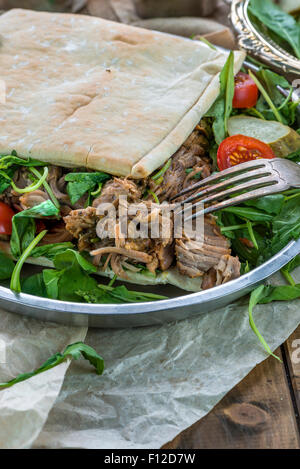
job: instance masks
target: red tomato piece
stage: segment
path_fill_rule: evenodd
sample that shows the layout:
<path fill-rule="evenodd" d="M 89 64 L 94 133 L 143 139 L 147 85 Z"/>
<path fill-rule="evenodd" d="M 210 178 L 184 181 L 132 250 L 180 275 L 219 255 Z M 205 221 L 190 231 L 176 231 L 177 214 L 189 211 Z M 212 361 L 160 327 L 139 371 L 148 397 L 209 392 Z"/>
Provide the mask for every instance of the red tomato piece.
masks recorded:
<path fill-rule="evenodd" d="M 0 202 L 0 234 L 3 235 L 11 235 L 12 233 L 12 217 L 13 217 L 15 213 L 14 212 L 10 207 L 10 206 L 2 202 Z"/>
<path fill-rule="evenodd" d="M 255 106 L 257 102 L 258 98 L 259 91 L 257 86 L 253 80 L 247 73 L 239 72 L 235 77 L 235 88 L 233 100 L 233 108 L 251 108 Z"/>
<path fill-rule="evenodd" d="M 263 159 L 261 158 L 271 159 L 276 157 L 269 145 L 257 139 L 241 135 L 235 135 L 225 139 L 219 146 L 217 154 L 217 162 L 220 171 L 241 163 L 257 159 Z"/>

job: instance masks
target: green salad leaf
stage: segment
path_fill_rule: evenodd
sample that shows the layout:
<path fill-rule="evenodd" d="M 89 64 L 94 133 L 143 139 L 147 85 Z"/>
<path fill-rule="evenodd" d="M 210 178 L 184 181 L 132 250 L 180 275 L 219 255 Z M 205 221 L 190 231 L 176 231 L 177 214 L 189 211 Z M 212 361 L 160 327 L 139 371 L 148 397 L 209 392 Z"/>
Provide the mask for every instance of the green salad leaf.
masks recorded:
<path fill-rule="evenodd" d="M 9 279 L 11 276 L 13 272 L 15 265 L 12 259 L 9 258 L 6 254 L 1 251 L 0 252 L 0 280 L 2 280 Z"/>
<path fill-rule="evenodd" d="M 15 215 L 12 220 L 12 234 L 10 244 L 12 254 L 15 258 L 19 258 L 23 252 L 29 245 L 33 240 L 35 236 L 36 226 L 33 218 L 40 218 L 52 216 L 56 217 L 59 216 L 59 212 L 58 208 L 54 205 L 52 201 L 48 200 L 40 204 L 31 208 L 20 212 Z"/>
<path fill-rule="evenodd" d="M 150 293 L 141 292 L 129 290 L 123 285 L 115 287 L 98 284 L 97 287 L 89 291 L 85 291 L 82 289 L 78 290 L 76 293 L 84 299 L 88 303 L 96 303 L 94 304 L 104 303 L 108 304 L 115 303 L 119 304 L 126 303 L 131 303 L 153 301 L 167 299 L 167 297 Z"/>
<path fill-rule="evenodd" d="M 250 0 L 249 9 L 252 15 L 253 15 L 270 30 L 290 45 L 296 57 L 300 59 L 300 26 L 292 16 L 282 10 L 280 7 L 270 0 Z"/>
<path fill-rule="evenodd" d="M 0 170 L 5 170 L 13 166 L 30 167 L 42 166 L 46 166 L 48 164 L 35 159 L 29 158 L 25 159 L 21 158 L 14 154 L 10 154 L 12 155 L 8 155 L 0 156 Z"/>
<path fill-rule="evenodd" d="M 72 249 L 68 249 L 64 252 L 56 255 L 53 261 L 55 269 L 43 269 L 43 279 L 48 297 L 53 299 L 57 299 L 65 301 L 73 301 L 77 302 L 80 300 L 80 296 L 75 292 L 78 290 L 83 289 L 88 291 L 96 288 L 97 284 L 96 280 L 88 274 L 97 272 L 97 268 L 87 260 L 78 252 Z"/>
<path fill-rule="evenodd" d="M 214 136 L 217 144 L 219 145 L 227 136 L 227 122 L 231 114 L 232 108 L 232 104 L 234 93 L 234 55 L 232 51 L 231 51 L 225 64 L 221 72 L 220 77 L 220 92 L 218 97 L 206 115 L 208 117 L 214 117 L 213 128 Z"/>
<path fill-rule="evenodd" d="M 300 207 L 299 198 L 292 198 L 284 203 L 283 207 L 279 214 L 274 218 L 272 222 L 273 230 L 273 237 L 271 241 L 271 250 L 272 254 L 276 254 L 278 252 L 288 244 L 291 240 L 299 238 L 300 234 Z"/>
<path fill-rule="evenodd" d="M 19 383 L 39 374 L 55 367 L 62 363 L 68 359 L 78 360 L 81 356 L 85 359 L 89 361 L 91 365 L 95 368 L 97 374 L 100 375 L 104 372 L 104 361 L 102 357 L 91 347 L 87 345 L 82 342 L 78 342 L 68 345 L 62 353 L 57 353 L 52 356 L 47 360 L 38 368 L 32 372 L 24 373 L 19 375 L 15 378 L 5 383 L 0 383 L 0 389 L 7 388 Z"/>
<path fill-rule="evenodd" d="M 41 297 L 48 298 L 47 292 L 43 278 L 43 274 L 42 273 L 38 273 L 31 276 L 25 279 L 22 283 L 22 292 L 28 294 Z"/>
<path fill-rule="evenodd" d="M 45 257 L 50 260 L 53 260 L 57 254 L 63 253 L 68 249 L 73 249 L 74 247 L 73 243 L 69 242 L 62 242 L 64 243 L 45 244 L 47 245 L 37 246 L 31 253 L 31 257 L 37 258 L 40 257 Z"/>
<path fill-rule="evenodd" d="M 258 304 L 266 304 L 270 303 L 274 301 L 291 301 L 300 298 L 300 284 L 296 284 L 292 285 L 270 286 L 261 285 L 251 292 L 249 303 L 249 322 L 252 329 L 257 336 L 267 352 L 281 362 L 280 358 L 273 354 L 270 348 L 265 340 L 260 333 L 254 321 L 253 315 L 253 311 L 254 307 Z M 300 260 L 298 259 L 290 262 L 289 270 L 296 266 L 300 266 Z"/>
<path fill-rule="evenodd" d="M 112 177 L 110 175 L 103 172 L 99 172 L 81 173 L 77 173 L 69 173 L 65 176 L 65 180 L 68 182 L 67 189 L 68 194 L 73 205 L 85 194 L 90 193 L 95 190 L 98 185 L 104 183 Z"/>

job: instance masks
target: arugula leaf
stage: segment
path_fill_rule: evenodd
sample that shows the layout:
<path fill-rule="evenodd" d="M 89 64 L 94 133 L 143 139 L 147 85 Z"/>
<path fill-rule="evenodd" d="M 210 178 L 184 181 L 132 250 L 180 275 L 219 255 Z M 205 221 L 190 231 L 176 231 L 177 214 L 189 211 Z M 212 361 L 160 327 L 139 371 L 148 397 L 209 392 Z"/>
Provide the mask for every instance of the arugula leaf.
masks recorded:
<path fill-rule="evenodd" d="M 13 178 L 15 172 L 15 168 L 9 168 L 4 171 L 0 170 L 0 194 L 2 194 L 9 186 L 10 188 L 12 178 Z"/>
<path fill-rule="evenodd" d="M 85 359 L 89 361 L 92 366 L 94 366 L 98 375 L 102 374 L 104 370 L 104 361 L 102 357 L 91 347 L 87 345 L 82 342 L 78 342 L 73 344 L 68 345 L 62 353 L 57 353 L 52 356 L 37 369 L 31 372 L 25 373 L 19 375 L 15 378 L 5 383 L 0 383 L 0 389 L 7 388 L 19 383 L 39 374 L 52 368 L 60 364 L 70 358 L 76 360 L 78 360 L 81 356 Z"/>
<path fill-rule="evenodd" d="M 160 300 L 167 299 L 167 297 L 150 293 L 141 292 L 128 290 L 124 285 L 113 287 L 109 285 L 108 286 L 99 284 L 97 287 L 89 291 L 86 291 L 82 289 L 78 290 L 76 293 L 84 299 L 88 303 L 108 303 L 116 303 L 118 304 L 125 303 L 148 302 L 146 301 Z"/>
<path fill-rule="evenodd" d="M 20 212 L 15 215 L 12 220 L 12 234 L 10 244 L 12 254 L 15 258 L 19 258 L 23 252 L 33 240 L 35 235 L 36 227 L 34 220 L 34 218 L 40 218 L 44 216 L 59 216 L 59 211 L 50 200 L 48 200 L 40 204 L 31 208 Z"/>
<path fill-rule="evenodd" d="M 213 130 L 216 142 L 218 145 L 226 138 L 227 134 L 227 122 L 232 110 L 232 102 L 234 94 L 234 55 L 232 51 L 231 51 L 220 75 L 220 92 L 218 97 L 206 115 L 208 117 L 214 117 Z"/>
<path fill-rule="evenodd" d="M 281 211 L 273 220 L 272 224 L 274 237 L 271 241 L 271 250 L 274 255 L 287 245 L 291 240 L 299 238 L 300 234 L 300 207 L 299 200 L 296 198 L 288 200 L 285 202 Z"/>
<path fill-rule="evenodd" d="M 0 156 L 0 170 L 4 169 L 5 170 L 13 166 L 33 167 L 36 166 L 45 166 L 48 164 L 47 163 L 37 160 L 30 158 L 27 159 L 21 158 L 15 155 L 3 155 L 5 156 Z"/>
<path fill-rule="evenodd" d="M 300 58 L 300 26 L 292 16 L 286 13 L 278 6 L 269 0 L 251 0 L 249 6 L 250 12 L 279 37 L 285 40 L 292 48 L 297 58 Z"/>
<path fill-rule="evenodd" d="M 31 252 L 34 248 L 41 240 L 45 235 L 48 231 L 44 230 L 35 237 L 21 255 L 18 260 L 14 268 L 11 278 L 10 286 L 11 290 L 13 290 L 17 292 L 21 292 L 21 287 L 20 276 L 21 270 L 28 257 L 30 256 Z"/>
<path fill-rule="evenodd" d="M 0 251 L 0 280 L 2 280 L 9 279 L 11 276 L 15 266 L 14 262 L 10 259 L 7 255 Z"/>
<path fill-rule="evenodd" d="M 48 298 L 48 297 L 44 281 L 43 280 L 43 275 L 42 273 L 38 273 L 26 278 L 22 283 L 22 292 L 28 294 L 41 297 Z"/>
<path fill-rule="evenodd" d="M 242 207 L 232 206 L 234 207 L 229 207 L 222 209 L 222 212 L 226 212 L 234 214 L 242 218 L 244 218 L 251 221 L 260 221 L 264 222 L 271 221 L 273 220 L 273 216 L 259 210 L 255 210 L 255 208 L 249 207 Z"/>
<path fill-rule="evenodd" d="M 93 172 L 89 173 L 70 173 L 65 176 L 65 180 L 68 182 L 67 189 L 68 194 L 70 198 L 71 203 L 74 204 L 85 194 L 94 190 L 98 184 L 102 183 L 110 179 L 111 177 L 110 175 L 103 172 Z"/>
<path fill-rule="evenodd" d="M 295 162 L 295 163 L 299 163 L 300 161 L 300 149 L 298 149 L 298 150 L 292 153 L 286 157 L 288 159 Z"/>
<path fill-rule="evenodd" d="M 298 103 L 293 103 L 290 99 L 292 91 L 292 87 L 286 79 L 272 71 L 261 67 L 257 74 L 257 78 L 254 77 L 254 81 L 259 79 L 259 86 L 262 92 L 254 109 L 265 119 L 270 120 L 277 120 L 287 125 L 293 125 L 296 118 L 296 110 Z M 282 95 L 276 86 L 281 86 L 282 88 L 288 90 L 289 94 L 287 98 Z"/>
<path fill-rule="evenodd" d="M 293 259 L 285 266 L 281 269 L 281 272 L 290 285 L 295 286 L 296 284 L 292 276 L 291 275 L 291 271 L 295 269 L 296 267 L 300 266 L 300 254 Z"/>
<path fill-rule="evenodd" d="M 73 243 L 69 242 L 62 242 L 64 243 L 59 243 L 49 244 L 37 247 L 32 251 L 31 256 L 32 257 L 36 258 L 41 257 L 45 257 L 51 260 L 53 260 L 57 254 L 63 253 L 68 249 L 73 249 L 74 247 Z"/>
<path fill-rule="evenodd" d="M 253 314 L 253 310 L 255 306 L 256 305 L 261 302 L 264 298 L 266 298 L 268 293 L 267 293 L 266 289 L 270 288 L 263 285 L 261 285 L 254 290 L 253 290 L 250 296 L 249 303 L 249 322 L 251 327 L 253 331 L 257 336 L 259 340 L 262 344 L 266 351 L 275 358 L 280 361 L 281 361 L 279 357 L 278 357 L 274 354 L 273 353 L 269 346 L 263 337 L 260 333 L 254 321 Z"/>

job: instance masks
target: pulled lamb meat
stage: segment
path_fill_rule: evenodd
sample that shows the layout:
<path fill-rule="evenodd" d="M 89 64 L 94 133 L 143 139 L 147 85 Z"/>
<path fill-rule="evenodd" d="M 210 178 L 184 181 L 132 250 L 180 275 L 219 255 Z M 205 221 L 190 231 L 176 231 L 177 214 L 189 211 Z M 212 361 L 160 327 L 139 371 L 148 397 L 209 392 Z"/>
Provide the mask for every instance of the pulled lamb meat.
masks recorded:
<path fill-rule="evenodd" d="M 128 215 L 128 226 L 127 237 L 122 232 L 122 218 L 117 210 L 117 223 L 113 226 L 114 232 L 111 238 L 102 238 L 101 235 L 107 227 L 107 218 L 97 214 L 96 207 L 90 207 L 86 209 L 73 211 L 65 218 L 66 228 L 74 237 L 78 239 L 78 246 L 80 250 L 84 250 L 88 247 L 94 249 L 90 252 L 94 259 L 94 263 L 98 265 L 102 264 L 104 270 L 109 262 L 113 271 L 120 277 L 128 278 L 124 267 L 128 270 L 137 271 L 141 270 L 141 267 L 137 267 L 138 264 L 145 264 L 149 271 L 155 273 L 156 269 L 167 270 L 173 262 L 174 258 L 174 253 L 172 231 L 162 238 L 150 239 L 148 231 L 143 238 L 134 238 L 133 230 L 144 225 L 148 228 L 150 220 L 156 217 L 161 228 L 163 226 L 164 216 L 162 212 L 162 208 L 158 205 L 152 210 L 154 205 L 146 201 L 145 206 L 149 208 L 146 214 L 138 210 L 138 206 L 135 205 L 134 215 L 130 215 L 130 209 L 131 205 L 124 201 L 127 205 Z M 133 191 L 135 183 L 130 181 L 130 190 Z M 118 209 L 121 207 L 118 199 L 114 199 Z M 103 264 L 102 260 L 104 255 L 106 258 Z M 93 239 L 98 237 L 98 243 Z M 133 193 L 139 190 L 137 187 Z M 104 193 L 106 201 L 107 193 Z"/>
<path fill-rule="evenodd" d="M 97 208 L 101 204 L 108 203 L 112 203 L 116 206 L 118 205 L 119 197 L 123 195 L 127 197 L 128 202 L 138 202 L 142 197 L 142 190 L 132 181 L 128 179 L 115 178 L 107 182 L 104 186 L 100 196 L 93 201 L 93 207 Z"/>
<path fill-rule="evenodd" d="M 177 260 L 177 266 L 181 274 L 186 275 L 192 278 L 203 277 L 202 286 L 203 289 L 211 288 L 212 286 L 219 285 L 237 277 L 240 275 L 240 263 L 238 257 L 232 257 L 229 242 L 220 232 L 219 228 L 216 224 L 213 216 L 210 215 L 204 218 L 204 237 L 200 240 L 191 240 L 185 234 L 185 237 L 176 241 L 175 248 Z"/>
<path fill-rule="evenodd" d="M 93 245 L 92 240 L 97 238 L 96 229 L 98 218 L 96 212 L 96 208 L 92 207 L 89 207 L 85 209 L 79 209 L 71 211 L 64 219 L 66 229 L 74 238 L 78 239 L 78 247 L 80 251 L 85 250 L 90 250 Z"/>
<path fill-rule="evenodd" d="M 29 209 L 44 202 L 49 199 L 49 198 L 48 194 L 44 191 L 40 190 L 36 190 L 31 192 L 23 194 L 23 195 L 19 197 L 19 202 L 23 210 Z"/>
<path fill-rule="evenodd" d="M 168 201 L 183 189 L 197 182 L 195 179 L 195 175 L 200 175 L 202 179 L 211 175 L 211 169 L 210 160 L 207 156 L 208 144 L 208 140 L 204 134 L 204 130 L 199 125 L 188 138 L 175 154 L 173 155 L 171 165 L 164 175 L 162 183 L 158 185 L 155 180 L 150 179 L 150 190 L 155 193 L 160 202 Z"/>

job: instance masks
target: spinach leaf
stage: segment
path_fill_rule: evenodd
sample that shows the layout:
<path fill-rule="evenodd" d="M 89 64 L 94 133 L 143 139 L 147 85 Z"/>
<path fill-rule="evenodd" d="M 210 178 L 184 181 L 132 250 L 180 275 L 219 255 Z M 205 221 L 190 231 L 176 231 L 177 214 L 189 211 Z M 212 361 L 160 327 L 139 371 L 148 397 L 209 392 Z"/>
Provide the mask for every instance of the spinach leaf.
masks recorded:
<path fill-rule="evenodd" d="M 45 269 L 43 272 L 43 279 L 46 287 L 47 295 L 51 298 L 66 301 L 79 301 L 80 297 L 76 292 L 81 289 L 89 291 L 94 289 L 98 285 L 95 279 L 89 276 L 90 273 L 95 273 L 98 269 L 83 257 L 80 253 L 74 250 L 68 249 L 64 253 L 60 253 L 55 256 L 54 261 L 55 270 L 53 269 Z"/>
<path fill-rule="evenodd" d="M 244 202 L 244 205 L 259 208 L 257 209 L 262 210 L 271 215 L 275 215 L 279 214 L 282 208 L 285 199 L 284 195 L 280 194 L 274 194 L 276 195 L 271 195 L 262 197 L 248 201 Z"/>
<path fill-rule="evenodd" d="M 15 258 L 19 258 L 23 252 L 33 240 L 35 235 L 36 227 L 34 220 L 34 218 L 41 218 L 45 216 L 59 216 L 59 211 L 50 200 L 48 200 L 40 204 L 31 208 L 20 212 L 15 215 L 12 220 L 12 234 L 10 244 L 12 254 Z"/>
<path fill-rule="evenodd" d="M 104 370 L 104 361 L 102 357 L 91 347 L 81 342 L 77 342 L 66 347 L 63 353 L 57 353 L 52 356 L 37 369 L 31 372 L 25 373 L 19 375 L 15 378 L 5 383 L 0 383 L 0 389 L 7 388 L 12 386 L 50 369 L 60 364 L 68 359 L 73 359 L 78 360 L 81 356 L 85 359 L 89 361 L 92 366 L 94 366 L 98 375 L 102 374 Z"/>
<path fill-rule="evenodd" d="M 268 28 L 281 38 L 288 42 L 292 48 L 297 58 L 300 58 L 300 26 L 292 16 L 286 13 L 278 6 L 269 0 L 251 0 L 249 6 L 250 12 L 264 24 Z"/>
<path fill-rule="evenodd" d="M 218 145 L 226 138 L 227 134 L 227 122 L 232 110 L 232 102 L 234 94 L 234 55 L 232 51 L 231 51 L 222 71 L 220 75 L 220 92 L 218 97 L 206 115 L 208 117 L 214 117 L 213 130 L 216 142 Z"/>
<path fill-rule="evenodd" d="M 58 299 L 59 297 L 58 282 L 60 278 L 63 274 L 63 272 L 51 269 L 44 269 L 42 273 L 43 277 L 43 282 L 45 286 L 47 297 L 53 299 Z"/>
<path fill-rule="evenodd" d="M 45 285 L 43 279 L 43 275 L 42 273 L 38 273 L 31 276 L 25 279 L 22 283 L 22 292 L 32 295 L 37 296 L 48 298 L 47 293 Z"/>
<path fill-rule="evenodd" d="M 0 280 L 2 280 L 9 279 L 11 276 L 14 269 L 15 264 L 14 263 L 7 255 L 0 251 Z"/>
<path fill-rule="evenodd" d="M 70 198 L 71 203 L 74 204 L 85 194 L 94 190 L 99 184 L 109 180 L 111 176 L 103 172 L 93 172 L 89 173 L 70 173 L 65 176 L 65 180 L 68 182 L 67 189 L 68 194 Z"/>

